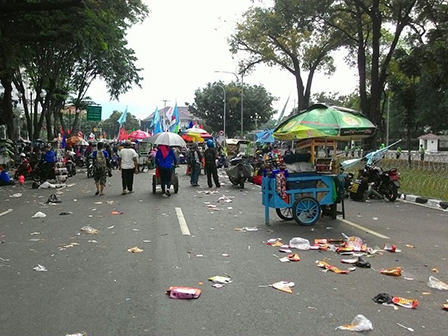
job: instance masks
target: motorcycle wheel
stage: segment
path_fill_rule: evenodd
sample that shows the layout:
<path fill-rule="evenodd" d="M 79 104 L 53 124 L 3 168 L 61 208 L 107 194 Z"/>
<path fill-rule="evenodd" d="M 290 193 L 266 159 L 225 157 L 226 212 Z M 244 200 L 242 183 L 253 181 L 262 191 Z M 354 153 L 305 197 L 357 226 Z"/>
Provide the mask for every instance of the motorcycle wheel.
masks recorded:
<path fill-rule="evenodd" d="M 386 195 L 385 195 L 387 199 L 391 202 L 393 202 L 397 199 L 398 195 L 398 190 L 397 186 L 393 183 L 391 182 L 388 187 L 387 190 Z"/>
<path fill-rule="evenodd" d="M 87 173 L 87 178 L 92 178 L 93 176 L 93 172 L 90 170 L 88 170 Z"/>

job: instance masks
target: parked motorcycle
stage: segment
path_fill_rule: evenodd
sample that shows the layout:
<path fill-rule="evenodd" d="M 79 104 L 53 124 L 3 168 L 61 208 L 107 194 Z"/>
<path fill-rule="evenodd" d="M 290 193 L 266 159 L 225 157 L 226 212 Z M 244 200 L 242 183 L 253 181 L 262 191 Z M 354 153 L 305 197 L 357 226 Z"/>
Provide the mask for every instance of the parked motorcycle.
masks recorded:
<path fill-rule="evenodd" d="M 74 163 L 79 167 L 84 167 L 85 165 L 85 160 L 84 156 L 80 155 L 81 156 L 76 156 L 74 160 Z"/>
<path fill-rule="evenodd" d="M 26 157 L 24 153 L 22 153 L 21 155 L 20 153 L 21 160 L 20 164 L 18 166 L 15 171 L 14 175 L 14 179 L 17 180 L 18 180 L 19 176 L 22 175 L 26 178 L 25 179 L 28 177 L 32 177 L 33 169 L 33 168 L 30 163 L 30 162 Z"/>
<path fill-rule="evenodd" d="M 387 199 L 392 202 L 396 200 L 398 196 L 398 189 L 400 186 L 400 174 L 396 168 L 391 169 L 384 172 L 380 167 L 371 165 L 366 165 L 364 169 L 360 171 L 360 177 L 353 184 L 360 185 L 361 181 L 361 176 L 367 177 L 367 182 L 374 191 L 374 196 L 379 195 Z M 352 186 L 348 188 L 352 192 L 356 192 L 358 188 Z"/>
<path fill-rule="evenodd" d="M 95 170 L 94 161 L 92 155 L 90 155 L 87 159 L 86 163 L 87 169 L 87 178 L 92 178 L 94 176 Z"/>
<path fill-rule="evenodd" d="M 228 168 L 228 164 L 226 156 L 223 154 L 221 154 L 216 160 L 216 167 L 219 168 L 223 168 L 221 167 Z"/>
<path fill-rule="evenodd" d="M 244 185 L 247 179 L 251 178 L 253 175 L 253 167 L 249 164 L 243 160 L 242 156 L 238 156 L 230 160 L 230 168 L 226 169 L 226 172 L 229 178 L 230 182 L 234 185 L 238 185 L 242 188 L 244 188 Z"/>

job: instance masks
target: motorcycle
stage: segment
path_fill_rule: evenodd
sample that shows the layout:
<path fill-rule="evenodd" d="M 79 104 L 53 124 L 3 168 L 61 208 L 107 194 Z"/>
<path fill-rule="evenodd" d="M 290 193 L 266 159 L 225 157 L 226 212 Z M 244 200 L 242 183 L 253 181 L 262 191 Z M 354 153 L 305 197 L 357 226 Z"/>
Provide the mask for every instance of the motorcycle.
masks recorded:
<path fill-rule="evenodd" d="M 223 168 L 221 167 L 228 168 L 228 164 L 226 156 L 223 154 L 221 154 L 216 160 L 216 167 L 219 168 Z"/>
<path fill-rule="evenodd" d="M 82 156 L 75 156 L 74 163 L 79 167 L 84 167 L 85 165 L 85 160 L 84 156 L 80 155 Z"/>
<path fill-rule="evenodd" d="M 95 169 L 93 157 L 90 155 L 87 159 L 86 163 L 87 169 L 87 178 L 89 178 L 93 177 L 95 173 Z"/>
<path fill-rule="evenodd" d="M 22 160 L 18 167 L 16 169 L 14 175 L 14 179 L 17 180 L 18 180 L 19 176 L 23 175 L 25 178 L 30 177 L 32 177 L 33 172 L 33 168 L 30 163 L 30 162 L 26 157 L 23 153 L 20 155 Z"/>
<path fill-rule="evenodd" d="M 68 154 L 67 152 L 64 162 L 65 160 L 65 168 L 67 169 L 68 177 L 73 177 L 75 174 L 76 176 L 76 166 L 74 162 L 76 161 L 75 154 L 74 152 L 69 152 Z"/>
<path fill-rule="evenodd" d="M 233 185 L 239 185 L 243 190 L 246 180 L 253 176 L 253 167 L 249 164 L 244 161 L 242 157 L 238 156 L 230 160 L 230 165 L 231 167 L 226 170 L 228 176 L 230 181 Z"/>
<path fill-rule="evenodd" d="M 360 171 L 360 177 L 364 176 L 368 179 L 367 181 L 370 186 L 373 190 L 373 197 L 378 195 L 389 200 L 390 202 L 394 202 L 398 196 L 398 190 L 400 186 L 400 174 L 396 168 L 384 171 L 379 167 L 371 165 L 366 165 L 364 169 Z M 348 189 L 353 192 L 357 192 L 357 187 L 353 187 L 354 184 L 360 185 L 360 178 L 351 184 L 353 185 Z"/>

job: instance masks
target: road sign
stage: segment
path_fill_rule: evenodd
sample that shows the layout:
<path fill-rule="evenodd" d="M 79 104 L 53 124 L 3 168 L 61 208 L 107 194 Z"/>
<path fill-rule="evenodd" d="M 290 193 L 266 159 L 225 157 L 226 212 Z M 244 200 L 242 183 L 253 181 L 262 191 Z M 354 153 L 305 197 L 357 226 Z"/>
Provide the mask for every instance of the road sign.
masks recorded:
<path fill-rule="evenodd" d="M 88 106 L 87 109 L 87 120 L 90 121 L 101 121 L 102 107 L 100 106 Z"/>

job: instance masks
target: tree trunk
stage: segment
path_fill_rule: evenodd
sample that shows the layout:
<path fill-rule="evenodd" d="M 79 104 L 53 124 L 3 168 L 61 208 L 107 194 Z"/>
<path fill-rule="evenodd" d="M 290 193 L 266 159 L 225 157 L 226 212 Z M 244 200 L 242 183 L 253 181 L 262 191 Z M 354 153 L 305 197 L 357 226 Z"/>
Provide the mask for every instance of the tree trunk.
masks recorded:
<path fill-rule="evenodd" d="M 299 112 L 307 108 L 309 103 L 310 102 L 306 102 L 304 92 L 304 88 L 303 81 L 301 77 L 300 65 L 297 59 L 293 59 L 295 74 L 297 91 L 298 103 L 298 110 Z"/>
<path fill-rule="evenodd" d="M 47 139 L 48 141 L 52 141 L 54 137 L 53 136 L 52 127 L 51 114 L 50 110 L 47 110 L 45 114 L 46 126 L 47 135 Z"/>
<path fill-rule="evenodd" d="M 14 132 L 14 118 L 12 100 L 12 77 L 7 74 L 0 78 L 0 81 L 4 89 L 3 96 L 2 105 L 3 115 L 1 119 L 5 124 L 7 128 L 7 137 L 13 140 Z"/>

